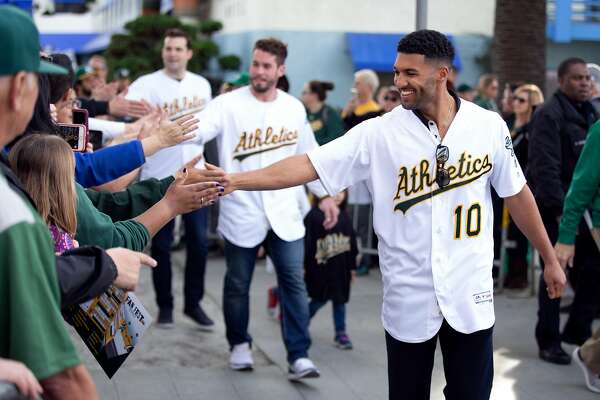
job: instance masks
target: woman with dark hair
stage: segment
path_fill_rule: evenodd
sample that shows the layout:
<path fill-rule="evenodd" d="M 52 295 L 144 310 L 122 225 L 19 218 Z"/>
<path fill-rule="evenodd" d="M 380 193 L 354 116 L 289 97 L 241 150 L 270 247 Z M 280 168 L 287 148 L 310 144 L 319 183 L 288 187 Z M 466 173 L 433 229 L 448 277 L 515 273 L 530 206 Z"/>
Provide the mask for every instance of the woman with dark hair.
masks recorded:
<path fill-rule="evenodd" d="M 345 133 L 345 127 L 340 115 L 335 109 L 325 103 L 328 91 L 333 90 L 334 86 L 332 82 L 316 81 L 313 80 L 304 85 L 302 96 L 302 100 L 307 110 L 307 116 L 316 139 L 319 145 L 323 145 L 341 136 Z"/>

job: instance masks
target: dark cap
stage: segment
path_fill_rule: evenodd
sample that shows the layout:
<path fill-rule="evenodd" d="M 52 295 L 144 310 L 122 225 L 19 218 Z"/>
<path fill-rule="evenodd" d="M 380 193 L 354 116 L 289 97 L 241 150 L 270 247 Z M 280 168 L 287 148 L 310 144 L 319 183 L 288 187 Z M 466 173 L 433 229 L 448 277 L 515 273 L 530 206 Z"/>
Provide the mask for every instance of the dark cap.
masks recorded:
<path fill-rule="evenodd" d="M 23 11 L 13 6 L 5 5 L 0 5 L 0 53 L 0 76 L 7 75 L 13 75 L 20 71 L 45 73 L 54 74 L 68 74 L 65 69 L 51 63 L 40 60 L 40 56 L 39 33 L 33 21 L 29 15 Z"/>

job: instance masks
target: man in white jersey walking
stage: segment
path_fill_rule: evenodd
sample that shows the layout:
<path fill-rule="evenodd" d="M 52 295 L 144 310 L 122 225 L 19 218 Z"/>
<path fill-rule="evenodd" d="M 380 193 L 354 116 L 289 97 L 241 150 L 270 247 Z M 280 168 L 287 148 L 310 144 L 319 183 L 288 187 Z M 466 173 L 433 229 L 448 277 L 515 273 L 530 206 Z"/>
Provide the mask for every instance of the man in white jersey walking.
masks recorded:
<path fill-rule="evenodd" d="M 282 314 L 281 327 L 290 367 L 289 378 L 293 380 L 319 376 L 319 372 L 307 355 L 311 343 L 308 330 L 309 316 L 307 295 L 303 277 L 304 227 L 296 188 L 265 192 L 240 192 L 224 198 L 220 205 L 218 230 L 225 240 L 225 251 L 227 270 L 224 283 L 223 306 L 227 338 L 231 348 L 230 367 L 236 370 L 252 370 L 251 337 L 248 332 L 249 314 L 249 291 L 258 248 L 263 245 L 273 262 L 277 275 Z M 286 45 L 275 38 L 256 41 L 250 68 L 250 85 L 216 97 L 201 114 L 197 138 L 206 142 L 217 136 L 220 166 L 231 171 L 245 171 L 260 168 L 295 154 L 302 154 L 318 147 L 301 101 L 276 88 L 277 81 L 285 72 Z M 327 197 L 320 202 L 328 218 L 327 225 L 335 224 L 338 211 L 332 198 Z M 326 197 L 326 192 L 318 181 L 308 187 L 317 197 Z"/>
<path fill-rule="evenodd" d="M 172 119 L 188 114 L 197 114 L 211 100 L 211 87 L 207 80 L 201 76 L 187 71 L 187 65 L 193 54 L 190 45 L 190 40 L 186 33 L 176 28 L 167 30 L 163 41 L 162 54 L 164 68 L 153 73 L 142 76 L 130 85 L 127 98 L 137 100 L 143 99 L 160 108 Z M 204 282 L 207 252 L 207 231 L 208 209 L 203 208 L 182 216 L 186 234 L 186 247 L 187 251 L 184 284 L 184 314 L 191 318 L 204 330 L 213 330 L 214 324 L 199 305 L 204 293 Z M 173 240 L 174 221 L 171 221 L 155 235 L 152 241 L 151 255 L 159 263 L 153 271 L 153 280 L 159 312 L 157 323 L 166 328 L 173 325 L 173 298 L 171 288 L 172 275 L 171 268 L 171 247 Z M 179 145 L 162 150 L 147 159 L 141 170 L 141 179 L 155 178 L 161 179 L 173 174 L 194 157 L 203 153 L 203 145 L 195 142 L 185 142 Z"/>
<path fill-rule="evenodd" d="M 504 198 L 516 223 L 539 251 L 546 263 L 545 277 L 550 298 L 560 296 L 565 284 L 565 276 L 554 254 L 534 201 L 512 149 L 509 131 L 500 117 L 448 92 L 446 85 L 454 53 L 452 46 L 446 37 L 438 32 L 423 30 L 406 35 L 400 42 L 394 68 L 396 85 L 401 92 L 402 106 L 382 116 L 363 122 L 341 137 L 304 155 L 294 156 L 257 171 L 230 174 L 225 184 L 227 193 L 237 190 L 264 190 L 285 188 L 319 179 L 331 195 L 360 181 L 367 181 L 374 205 L 374 227 L 379 239 L 379 253 L 384 289 L 382 319 L 386 334 L 390 399 L 429 399 L 435 347 L 439 338 L 443 356 L 446 381 L 445 398 L 455 400 L 481 400 L 489 398 L 493 379 L 492 330 L 494 323 L 492 265 L 493 261 L 493 216 L 490 192 L 490 185 Z"/>

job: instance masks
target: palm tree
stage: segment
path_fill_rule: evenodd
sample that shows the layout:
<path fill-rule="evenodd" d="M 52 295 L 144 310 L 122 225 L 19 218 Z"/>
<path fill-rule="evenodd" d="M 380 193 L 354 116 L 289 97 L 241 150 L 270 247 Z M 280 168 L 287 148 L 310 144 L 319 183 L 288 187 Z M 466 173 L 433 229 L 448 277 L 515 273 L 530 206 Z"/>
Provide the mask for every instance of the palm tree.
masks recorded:
<path fill-rule="evenodd" d="M 521 0 L 497 0 L 496 5 L 494 33 L 494 41 L 492 45 L 492 69 L 499 76 L 500 88 L 504 88 L 504 83 L 521 82 L 534 83 L 544 90 L 546 70 L 546 0 L 529 0 L 525 2 Z"/>

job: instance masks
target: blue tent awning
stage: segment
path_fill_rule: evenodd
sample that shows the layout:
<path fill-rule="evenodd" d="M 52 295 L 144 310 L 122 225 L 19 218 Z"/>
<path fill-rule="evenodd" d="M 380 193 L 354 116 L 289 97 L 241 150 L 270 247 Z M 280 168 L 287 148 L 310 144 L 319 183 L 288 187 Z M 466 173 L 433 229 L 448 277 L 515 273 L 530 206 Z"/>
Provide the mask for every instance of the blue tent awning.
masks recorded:
<path fill-rule="evenodd" d="M 53 52 L 59 52 L 72 51 L 75 53 L 83 53 L 90 52 L 85 50 L 87 44 L 95 39 L 99 35 L 96 33 L 59 33 L 55 34 L 40 34 L 40 44 L 42 48 L 50 47 Z"/>
<path fill-rule="evenodd" d="M 355 69 L 370 69 L 381 72 L 391 72 L 396 56 L 397 43 L 405 34 L 355 33 L 346 33 L 346 38 L 348 47 Z M 453 37 L 449 35 L 448 36 L 455 48 L 455 58 L 453 63 L 455 68 L 460 71 L 463 67 Z"/>

